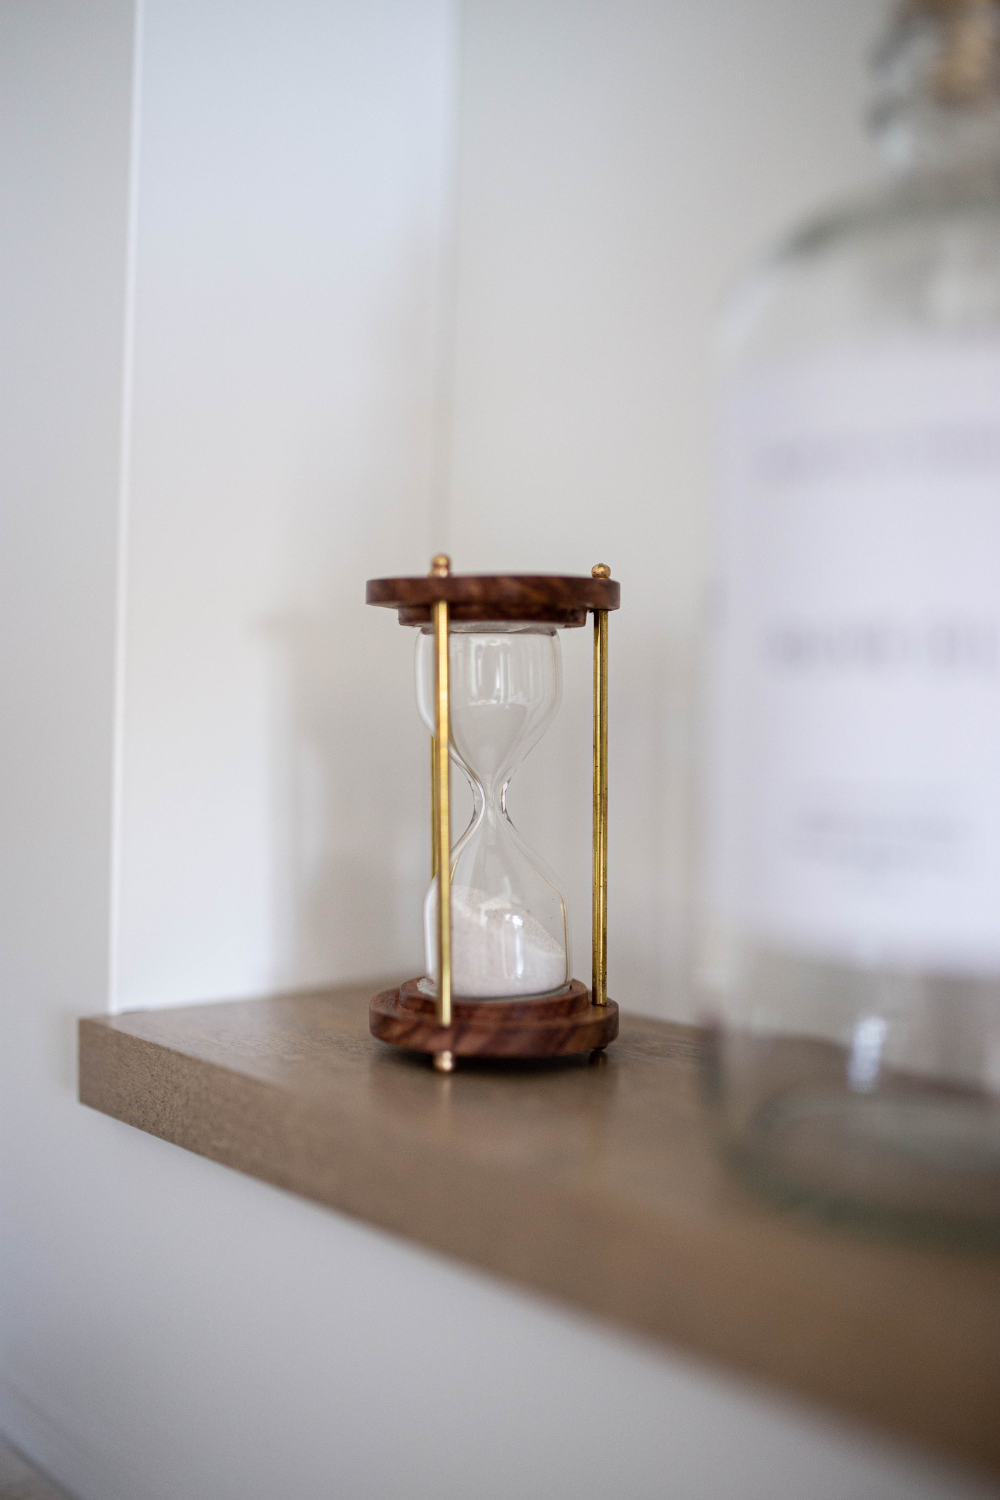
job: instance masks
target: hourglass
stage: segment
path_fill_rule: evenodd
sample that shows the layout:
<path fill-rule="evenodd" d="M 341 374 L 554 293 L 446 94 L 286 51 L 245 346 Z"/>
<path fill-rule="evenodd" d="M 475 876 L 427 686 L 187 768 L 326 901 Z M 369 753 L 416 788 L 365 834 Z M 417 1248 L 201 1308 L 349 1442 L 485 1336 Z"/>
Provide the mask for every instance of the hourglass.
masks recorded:
<path fill-rule="evenodd" d="M 431 1054 L 438 1069 L 450 1072 L 459 1056 L 531 1058 L 600 1051 L 618 1034 L 618 1007 L 606 994 L 607 613 L 619 607 L 620 588 L 603 564 L 588 577 L 521 575 L 451 575 L 448 557 L 435 557 L 429 576 L 368 581 L 366 602 L 398 609 L 400 623 L 417 627 L 416 669 L 418 709 L 431 736 L 432 877 L 424 904 L 425 974 L 372 998 L 370 1030 L 383 1041 Z M 589 611 L 594 617 L 593 973 L 591 989 L 570 976 L 567 908 L 552 873 L 516 829 L 507 810 L 510 779 L 554 719 L 561 698 L 561 629 L 584 625 Z M 453 848 L 450 841 L 450 761 L 466 775 L 474 800 L 471 820 Z"/>

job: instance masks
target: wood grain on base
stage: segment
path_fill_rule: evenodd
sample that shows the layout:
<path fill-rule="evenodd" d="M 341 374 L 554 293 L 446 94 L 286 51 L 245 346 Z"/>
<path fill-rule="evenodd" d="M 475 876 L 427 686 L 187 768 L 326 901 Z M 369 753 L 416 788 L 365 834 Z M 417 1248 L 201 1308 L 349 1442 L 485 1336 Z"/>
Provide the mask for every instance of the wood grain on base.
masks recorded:
<path fill-rule="evenodd" d="M 426 1053 L 450 1052 L 457 1057 L 532 1059 L 572 1055 L 604 1048 L 619 1034 L 618 1004 L 610 1000 L 605 1006 L 592 1005 L 589 990 L 578 980 L 571 981 L 563 993 L 545 998 L 464 1001 L 456 998 L 452 1003 L 452 1024 L 446 1027 L 437 1023 L 434 997 L 421 992 L 418 980 L 409 980 L 398 988 L 380 992 L 371 999 L 369 1012 L 371 1034 L 384 1042 Z"/>
<path fill-rule="evenodd" d="M 428 625 L 432 603 L 443 600 L 448 603 L 451 622 L 521 621 L 553 624 L 565 628 L 585 625 L 589 609 L 616 610 L 620 607 L 620 583 L 607 578 L 583 576 L 489 574 L 399 577 L 368 580 L 366 587 L 366 603 L 397 609 L 401 625 Z"/>
<path fill-rule="evenodd" d="M 585 1059 L 529 1064 L 466 1062 L 450 1076 L 371 1037 L 368 1027 L 369 984 L 345 990 L 98 1017 L 80 1023 L 80 1098 L 93 1107 L 174 1143 L 658 1340 L 1000 1474 L 1000 1258 L 897 1243 L 877 1243 L 783 1215 L 749 1198 L 720 1168 L 698 1080 L 702 1036 L 696 1029 L 622 1015 L 620 1038 L 594 1068 Z"/>

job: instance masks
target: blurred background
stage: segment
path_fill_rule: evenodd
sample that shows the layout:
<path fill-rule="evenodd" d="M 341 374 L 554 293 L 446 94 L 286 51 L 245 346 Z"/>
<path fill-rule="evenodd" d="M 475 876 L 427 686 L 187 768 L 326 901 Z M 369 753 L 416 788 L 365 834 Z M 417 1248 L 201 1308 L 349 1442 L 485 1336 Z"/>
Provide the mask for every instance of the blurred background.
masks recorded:
<path fill-rule="evenodd" d="M 830 1498 L 964 1494 L 864 1440 L 604 1331 L 78 1108 L 73 1094 L 75 1016 L 418 972 L 428 863 L 427 744 L 413 701 L 413 635 L 363 602 L 366 577 L 426 570 L 432 552 L 450 551 L 455 570 L 586 572 L 602 560 L 622 583 L 623 609 L 611 622 L 610 992 L 628 1009 L 687 1018 L 699 618 L 711 475 L 712 335 L 725 288 L 780 231 L 870 172 L 863 127 L 867 55 L 885 14 L 874 0 L 390 0 L 4 0 L 0 7 L 0 450 L 4 474 L 0 596 L 5 1161 L 0 1427 L 83 1497 L 121 1497 L 622 1495 Z M 567 634 L 565 706 L 512 790 L 513 816 L 560 877 L 574 921 L 575 972 L 589 974 L 590 632 Z M 376 1418 L 387 1380 L 410 1393 L 391 1445 Z M 604 1419 L 591 1432 L 578 1413 L 601 1389 Z M 448 1446 L 429 1441 L 443 1406 L 452 1416 Z"/>

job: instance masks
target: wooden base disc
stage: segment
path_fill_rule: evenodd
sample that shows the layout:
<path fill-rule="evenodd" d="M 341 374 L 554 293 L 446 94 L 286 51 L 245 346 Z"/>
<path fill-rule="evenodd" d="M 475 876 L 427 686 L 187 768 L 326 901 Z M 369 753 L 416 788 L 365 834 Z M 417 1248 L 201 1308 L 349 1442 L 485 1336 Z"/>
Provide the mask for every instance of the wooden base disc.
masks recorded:
<path fill-rule="evenodd" d="M 452 1025 L 445 1027 L 437 1023 L 434 998 L 421 992 L 418 979 L 373 996 L 369 1008 L 370 1031 L 376 1038 L 394 1045 L 432 1054 L 448 1053 L 455 1057 L 510 1058 L 546 1058 L 582 1053 L 606 1047 L 619 1033 L 618 1005 L 610 999 L 605 1007 L 591 1004 L 590 992 L 580 981 L 573 980 L 564 991 L 552 996 L 478 1001 L 452 1000 Z"/>

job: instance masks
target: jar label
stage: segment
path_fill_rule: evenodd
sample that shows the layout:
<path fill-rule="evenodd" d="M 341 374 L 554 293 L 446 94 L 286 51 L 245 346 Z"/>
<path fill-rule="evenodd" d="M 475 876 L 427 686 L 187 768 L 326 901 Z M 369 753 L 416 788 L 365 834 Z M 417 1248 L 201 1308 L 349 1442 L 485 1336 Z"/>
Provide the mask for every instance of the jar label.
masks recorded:
<path fill-rule="evenodd" d="M 861 962 L 932 965 L 947 971 L 1000 972 L 1000 347 L 992 342 L 925 342 L 840 353 L 758 369 L 729 388 L 724 408 L 719 585 L 715 599 L 711 856 L 713 905 L 755 940 Z"/>

